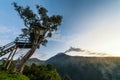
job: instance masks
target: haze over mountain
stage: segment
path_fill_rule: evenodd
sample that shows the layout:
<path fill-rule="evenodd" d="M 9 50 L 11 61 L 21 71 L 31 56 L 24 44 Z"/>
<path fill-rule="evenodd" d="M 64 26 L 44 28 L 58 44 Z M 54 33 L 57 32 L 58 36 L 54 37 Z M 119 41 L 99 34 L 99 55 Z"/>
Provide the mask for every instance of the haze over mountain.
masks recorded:
<path fill-rule="evenodd" d="M 91 57 L 95 56 L 93 57 L 107 57 L 114 56 L 109 54 L 110 53 L 98 52 L 92 51 L 85 49 L 75 47 L 71 47 L 66 50 L 61 53 L 64 53 L 71 56 L 80 56 Z M 35 54 L 37 53 L 33 54 L 34 55 L 30 58 L 37 58 L 42 60 L 46 60 L 50 58 L 50 57 L 47 56 L 50 56 L 49 52 L 48 54 L 46 53 L 47 54 L 43 53 L 45 54 L 40 53 L 42 54 Z M 48 57 L 47 59 L 41 58 L 43 57 Z M 52 56 L 54 56 L 53 54 Z"/>
<path fill-rule="evenodd" d="M 53 64 L 54 66 L 57 70 L 61 76 L 67 75 L 73 80 L 120 80 L 120 57 L 90 57 L 86 56 L 88 57 L 80 56 L 71 56 L 64 53 L 58 53 L 58 54 L 45 61 L 43 61 L 36 59 L 35 58 L 28 61 L 28 63 L 36 63 L 37 65 L 45 63 L 43 64 Z M 71 48 L 71 50 L 82 51 L 79 49 L 75 49 Z"/>

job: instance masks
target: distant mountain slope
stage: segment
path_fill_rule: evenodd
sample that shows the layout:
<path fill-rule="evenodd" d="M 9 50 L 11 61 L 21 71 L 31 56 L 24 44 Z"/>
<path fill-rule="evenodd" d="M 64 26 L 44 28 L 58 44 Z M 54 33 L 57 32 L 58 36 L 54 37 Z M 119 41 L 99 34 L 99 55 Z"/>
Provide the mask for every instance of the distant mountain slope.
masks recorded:
<path fill-rule="evenodd" d="M 25 63 L 28 65 L 32 65 L 32 63 L 35 63 L 36 65 L 45 64 L 45 62 L 36 58 L 31 58 Z"/>
<path fill-rule="evenodd" d="M 42 62 L 47 64 L 49 63 L 54 65 L 59 73 L 60 73 L 61 76 L 65 75 L 69 75 L 70 76 L 72 80 L 120 80 L 120 57 L 87 57 L 69 56 L 63 53 L 60 53 L 56 55 L 44 62 Z M 40 63 L 41 65 L 41 60 Z"/>

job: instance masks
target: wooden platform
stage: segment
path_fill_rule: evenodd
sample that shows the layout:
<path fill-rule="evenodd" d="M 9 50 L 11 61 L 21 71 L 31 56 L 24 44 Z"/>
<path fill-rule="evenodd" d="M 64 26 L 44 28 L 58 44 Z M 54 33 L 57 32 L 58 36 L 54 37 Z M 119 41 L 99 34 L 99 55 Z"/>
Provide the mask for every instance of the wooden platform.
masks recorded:
<path fill-rule="evenodd" d="M 20 42 L 16 42 L 17 47 L 20 48 L 32 48 L 32 43 L 28 43 Z"/>

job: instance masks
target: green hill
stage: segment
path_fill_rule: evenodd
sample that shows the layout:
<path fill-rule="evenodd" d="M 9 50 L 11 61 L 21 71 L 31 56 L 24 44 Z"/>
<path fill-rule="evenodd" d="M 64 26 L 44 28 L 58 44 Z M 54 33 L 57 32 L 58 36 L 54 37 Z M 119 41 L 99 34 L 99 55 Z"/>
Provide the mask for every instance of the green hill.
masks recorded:
<path fill-rule="evenodd" d="M 86 57 L 74 56 L 70 56 L 63 53 L 59 53 L 61 54 L 58 54 L 52 57 L 43 63 L 50 64 L 52 64 L 56 69 L 58 73 L 62 76 L 68 75 L 72 80 L 120 80 L 120 57 Z M 38 60 L 36 60 L 38 61 L 34 63 L 39 63 L 42 61 Z"/>
<path fill-rule="evenodd" d="M 120 57 L 82 57 L 76 56 L 72 57 L 74 56 L 69 56 L 63 53 L 62 53 L 60 54 L 59 54 L 53 57 L 46 61 L 46 63 L 50 63 L 54 65 L 56 68 L 58 72 L 61 76 L 68 75 L 73 79 L 71 80 L 120 80 Z"/>
<path fill-rule="evenodd" d="M 21 74 L 17 74 L 11 73 L 4 71 L 0 71 L 0 80 L 29 80 L 29 78 Z"/>

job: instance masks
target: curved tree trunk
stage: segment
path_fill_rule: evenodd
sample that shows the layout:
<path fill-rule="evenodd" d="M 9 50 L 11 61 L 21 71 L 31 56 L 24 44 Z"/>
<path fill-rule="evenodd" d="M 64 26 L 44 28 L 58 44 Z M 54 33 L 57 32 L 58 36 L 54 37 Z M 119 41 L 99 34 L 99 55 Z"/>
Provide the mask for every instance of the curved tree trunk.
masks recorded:
<path fill-rule="evenodd" d="M 24 65 L 28 59 L 32 56 L 38 47 L 39 45 L 39 40 L 38 42 L 39 37 L 40 36 L 36 34 L 35 40 L 33 45 L 31 49 L 24 55 L 26 56 L 23 56 L 21 60 L 17 62 L 16 66 L 15 67 L 15 72 L 19 73 L 23 73 L 22 72 L 24 68 Z"/>
<path fill-rule="evenodd" d="M 20 61 L 18 61 L 15 67 L 15 72 L 22 73 L 25 62 L 31 57 L 37 48 L 37 45 L 34 45 L 26 54 Z"/>

